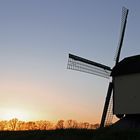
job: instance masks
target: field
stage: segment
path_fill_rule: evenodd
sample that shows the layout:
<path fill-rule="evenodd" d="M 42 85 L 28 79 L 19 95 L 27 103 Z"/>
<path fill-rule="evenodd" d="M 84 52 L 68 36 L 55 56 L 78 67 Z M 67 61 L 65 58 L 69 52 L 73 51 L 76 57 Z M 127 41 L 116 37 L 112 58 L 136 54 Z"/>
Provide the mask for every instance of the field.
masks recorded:
<path fill-rule="evenodd" d="M 38 131 L 40 130 L 32 131 L 1 131 L 0 134 L 0 140 L 91 140 L 93 136 L 93 130 L 89 130 L 83 129 L 84 130 L 76 129 L 62 129 L 64 130 L 60 129 L 62 130 L 54 130 Z"/>
<path fill-rule="evenodd" d="M 95 131 L 93 136 L 92 140 L 140 140 L 140 129 L 117 129 L 107 128 L 103 128 L 105 129 L 100 129 Z"/>
<path fill-rule="evenodd" d="M 39 131 L 2 131 L 0 133 L 0 140 L 139 140 L 140 138 L 140 129 L 136 129 L 120 130 L 113 130 L 109 128 L 105 128 L 105 129 L 92 130 L 82 129 L 65 129 L 57 130 Z"/>

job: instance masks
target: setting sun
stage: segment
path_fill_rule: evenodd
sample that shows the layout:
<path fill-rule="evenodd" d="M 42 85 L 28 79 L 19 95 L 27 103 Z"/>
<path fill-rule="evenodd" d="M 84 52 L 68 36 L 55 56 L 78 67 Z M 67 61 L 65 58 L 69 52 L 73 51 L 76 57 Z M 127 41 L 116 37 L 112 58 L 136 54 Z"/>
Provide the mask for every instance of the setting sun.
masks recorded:
<path fill-rule="evenodd" d="M 24 111 L 19 110 L 15 109 L 9 109 L 5 110 L 5 111 L 2 117 L 4 120 L 9 120 L 15 118 L 19 119 L 20 120 L 25 120 L 23 121 L 29 120 L 29 116 L 28 113 L 27 113 Z"/>

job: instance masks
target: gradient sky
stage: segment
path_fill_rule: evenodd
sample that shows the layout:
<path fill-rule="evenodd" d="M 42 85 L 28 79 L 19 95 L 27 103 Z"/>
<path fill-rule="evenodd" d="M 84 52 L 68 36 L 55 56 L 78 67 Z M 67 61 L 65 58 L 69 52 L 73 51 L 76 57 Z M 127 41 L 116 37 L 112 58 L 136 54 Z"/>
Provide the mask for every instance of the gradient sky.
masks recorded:
<path fill-rule="evenodd" d="M 127 56 L 138 54 L 140 53 L 140 38 L 140 7 L 139 9 L 140 1 L 138 0 L 81 0 L 0 0 L 0 80 L 0 119 L 7 119 L 11 117 L 19 117 L 19 119 L 34 120 L 48 120 L 55 121 L 59 119 L 74 119 L 80 121 L 87 121 L 93 123 L 99 122 L 101 117 L 103 107 L 109 80 L 96 76 L 75 71 L 67 70 L 68 53 L 72 53 L 88 59 L 96 61 L 113 67 L 114 63 L 114 58 L 119 36 L 121 15 L 122 5 L 130 9 L 123 48 L 121 54 L 121 59 Z"/>

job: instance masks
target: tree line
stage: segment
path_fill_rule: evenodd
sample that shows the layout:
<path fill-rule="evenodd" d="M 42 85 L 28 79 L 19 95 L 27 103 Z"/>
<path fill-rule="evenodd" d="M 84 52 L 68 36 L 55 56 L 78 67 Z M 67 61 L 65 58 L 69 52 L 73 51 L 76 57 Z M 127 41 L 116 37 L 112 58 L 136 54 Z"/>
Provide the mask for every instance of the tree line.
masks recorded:
<path fill-rule="evenodd" d="M 43 120 L 37 121 L 21 121 L 16 118 L 14 118 L 12 119 L 7 121 L 7 120 L 0 121 L 0 131 L 8 131 L 6 130 L 10 131 L 31 130 L 46 130 L 63 129 L 95 129 L 99 128 L 99 124 L 91 124 L 87 122 L 78 122 L 75 120 L 70 120 L 72 119 L 68 120 L 64 121 L 65 120 L 59 120 L 55 123 L 53 123 L 50 121 Z"/>

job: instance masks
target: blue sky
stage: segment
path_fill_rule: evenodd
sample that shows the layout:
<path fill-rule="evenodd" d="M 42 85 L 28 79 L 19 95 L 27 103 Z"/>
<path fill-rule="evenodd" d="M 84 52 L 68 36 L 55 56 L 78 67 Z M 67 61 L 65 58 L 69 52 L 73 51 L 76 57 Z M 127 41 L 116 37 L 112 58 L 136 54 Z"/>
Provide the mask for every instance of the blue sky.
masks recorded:
<path fill-rule="evenodd" d="M 0 0 L 0 63 L 1 67 L 0 74 L 0 95 L 1 99 L 0 106 L 0 116 L 7 114 L 12 110 L 19 110 L 29 116 L 28 119 L 46 119 L 50 120 L 65 119 L 74 119 L 82 121 L 99 122 L 101 115 L 107 88 L 109 80 L 104 79 L 104 78 L 74 71 L 67 70 L 68 53 L 72 53 L 104 64 L 113 67 L 115 52 L 117 47 L 119 36 L 121 17 L 121 10 L 123 5 L 129 9 L 128 22 L 123 47 L 121 54 L 121 59 L 127 56 L 139 54 L 140 53 L 139 44 L 140 28 L 139 30 L 140 20 L 140 11 L 139 7 L 140 3 L 138 0 L 110 0 L 106 1 L 100 0 Z"/>

